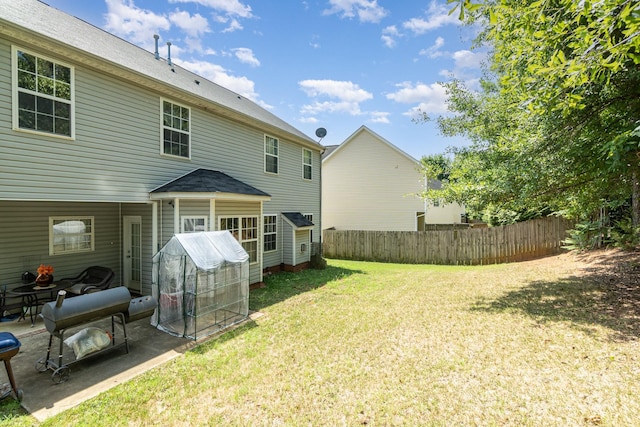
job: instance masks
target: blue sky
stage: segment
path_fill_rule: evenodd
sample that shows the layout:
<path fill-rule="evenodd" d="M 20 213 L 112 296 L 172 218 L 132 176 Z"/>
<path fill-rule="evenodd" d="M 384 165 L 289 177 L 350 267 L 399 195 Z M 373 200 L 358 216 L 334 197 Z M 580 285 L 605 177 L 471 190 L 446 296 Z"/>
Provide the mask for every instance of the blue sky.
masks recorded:
<path fill-rule="evenodd" d="M 448 81 L 454 76 L 474 87 L 481 72 L 480 66 L 486 55 L 470 49 L 475 29 L 460 25 L 446 0 L 407 1 L 390 0 L 43 0 L 49 5 L 77 17 L 150 51 L 154 50 L 153 34 L 159 34 L 159 55 L 167 57 L 167 42 L 171 42 L 171 59 L 182 66 L 255 101 L 316 140 L 315 129 L 325 127 L 328 135 L 320 142 L 325 145 L 340 144 L 361 126 L 365 125 L 416 159 L 426 155 L 444 152 L 447 146 L 467 144 L 462 138 L 446 138 L 440 134 L 434 122 L 420 124 L 412 121 L 418 108 L 433 117 L 446 112 L 446 95 L 439 82 Z"/>

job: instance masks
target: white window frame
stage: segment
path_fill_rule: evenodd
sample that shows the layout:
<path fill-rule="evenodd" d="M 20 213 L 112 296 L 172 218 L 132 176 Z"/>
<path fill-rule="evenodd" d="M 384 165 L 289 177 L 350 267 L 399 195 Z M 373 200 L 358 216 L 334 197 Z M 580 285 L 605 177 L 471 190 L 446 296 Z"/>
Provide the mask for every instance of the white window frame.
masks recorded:
<path fill-rule="evenodd" d="M 178 159 L 190 160 L 191 158 L 192 147 L 191 126 L 192 119 L 191 108 L 166 98 L 161 98 L 160 101 L 160 153 L 163 155 Z M 176 132 L 187 136 L 188 140 L 188 154 L 185 156 L 174 154 L 165 151 L 165 130 L 172 132 Z M 171 104 L 173 110 L 174 106 L 187 110 L 188 114 L 187 124 L 188 130 L 185 131 L 182 127 L 178 128 L 173 126 L 174 119 L 178 120 L 182 120 L 182 117 L 174 116 L 172 111 L 170 117 L 172 122 L 171 125 L 165 125 L 165 114 L 164 109 L 165 103 Z"/>
<path fill-rule="evenodd" d="M 49 219 L 49 255 L 56 255 L 87 252 L 91 252 L 95 250 L 95 218 L 92 216 L 51 216 Z M 63 222 L 80 221 L 89 224 L 90 231 L 67 232 L 62 238 L 55 230 L 54 225 L 59 225 Z M 76 243 L 68 242 L 60 242 L 59 239 L 77 239 Z M 71 246 L 68 250 L 64 247 L 60 248 L 60 245 L 66 246 L 67 245 Z M 85 244 L 78 245 L 82 240 Z M 86 243 L 88 239 L 88 244 Z"/>
<path fill-rule="evenodd" d="M 208 221 L 206 216 L 181 216 L 181 233 L 191 233 L 203 231 L 208 231 L 207 226 Z M 193 230 L 187 230 L 188 223 L 195 224 L 198 220 L 202 221 L 202 224 L 196 224 Z M 201 226 L 202 230 L 199 229 Z"/>
<path fill-rule="evenodd" d="M 308 220 L 312 222 L 313 222 L 313 213 L 302 214 Z M 313 242 L 313 229 L 314 228 L 310 229 L 310 242 Z"/>
<path fill-rule="evenodd" d="M 302 149 L 302 176 L 303 180 L 312 180 L 313 176 L 313 152 L 308 149 Z M 308 169 L 309 173 L 309 177 L 307 178 L 305 173 Z M 308 163 L 307 161 L 306 154 L 308 154 Z"/>
<path fill-rule="evenodd" d="M 236 239 L 250 255 L 250 264 L 256 264 L 260 261 L 261 251 L 259 245 L 259 236 L 260 224 L 258 216 L 222 216 L 218 218 L 218 230 L 229 230 Z M 222 223 L 228 221 L 231 220 L 234 224 L 234 228 L 223 228 Z M 255 247 L 255 259 L 252 259 L 251 252 L 246 248 L 250 245 Z M 247 219 L 255 220 L 255 227 L 249 227 L 246 223 Z M 254 231 L 250 234 L 256 234 L 253 236 L 248 235 L 250 231 Z"/>
<path fill-rule="evenodd" d="M 279 173 L 279 139 L 269 135 L 264 135 L 264 172 L 269 174 L 278 175 Z M 271 158 L 275 159 L 275 172 L 267 170 L 268 161 L 266 159 Z M 269 148 L 275 147 L 275 153 L 270 152 Z M 273 142 L 276 143 L 272 146 L 269 145 L 269 142 Z"/>
<path fill-rule="evenodd" d="M 277 251 L 278 244 L 277 243 L 277 230 L 278 216 L 275 214 L 267 214 L 263 216 L 263 249 L 264 253 L 274 252 Z M 273 249 L 267 249 L 267 243 L 272 243 L 272 242 L 267 242 L 267 236 L 273 236 L 273 244 Z M 267 218 L 272 218 L 273 222 L 268 222 Z"/>
<path fill-rule="evenodd" d="M 12 130 L 38 134 L 69 140 L 75 140 L 75 69 L 72 65 L 27 49 L 22 49 L 12 44 L 11 50 L 12 76 Z M 19 82 L 18 75 L 18 52 L 22 52 L 42 60 L 50 62 L 57 66 L 65 67 L 69 69 L 69 99 L 62 98 L 57 96 L 38 92 L 37 88 L 34 90 L 18 87 Z M 69 105 L 69 135 L 60 133 L 55 133 L 55 117 L 53 118 L 54 122 L 54 132 L 50 132 L 26 127 L 20 127 L 20 93 L 27 94 L 65 104 Z M 55 76 L 54 78 L 54 88 L 55 86 Z M 53 108 L 55 111 L 55 104 Z"/>

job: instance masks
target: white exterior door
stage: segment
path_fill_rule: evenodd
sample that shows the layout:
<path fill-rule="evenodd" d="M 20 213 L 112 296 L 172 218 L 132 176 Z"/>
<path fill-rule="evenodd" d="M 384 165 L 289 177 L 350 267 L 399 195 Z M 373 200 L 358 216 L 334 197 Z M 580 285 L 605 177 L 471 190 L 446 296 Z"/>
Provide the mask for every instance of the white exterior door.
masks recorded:
<path fill-rule="evenodd" d="M 123 216 L 123 278 L 125 286 L 134 291 L 140 293 L 142 292 L 141 247 L 141 216 Z"/>

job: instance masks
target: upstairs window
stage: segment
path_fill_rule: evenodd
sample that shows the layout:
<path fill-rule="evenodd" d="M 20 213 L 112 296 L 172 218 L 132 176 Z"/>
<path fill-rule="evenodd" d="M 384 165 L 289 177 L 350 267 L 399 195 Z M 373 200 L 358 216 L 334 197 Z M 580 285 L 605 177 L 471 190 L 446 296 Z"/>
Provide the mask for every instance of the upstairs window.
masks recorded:
<path fill-rule="evenodd" d="M 162 102 L 162 132 L 163 136 L 162 145 L 162 154 L 190 159 L 190 109 L 186 107 L 164 100 Z"/>
<path fill-rule="evenodd" d="M 71 66 L 13 47 L 12 52 L 13 56 L 14 112 L 14 128 L 50 134 L 70 138 L 74 138 L 73 111 L 73 92 L 74 70 Z"/>
<path fill-rule="evenodd" d="M 265 135 L 265 172 L 270 173 L 277 174 L 278 172 L 279 141 L 275 138 Z"/>
<path fill-rule="evenodd" d="M 312 178 L 312 154 L 311 150 L 305 149 L 303 149 L 303 159 L 302 163 L 303 175 L 303 179 L 307 180 L 311 180 Z"/>

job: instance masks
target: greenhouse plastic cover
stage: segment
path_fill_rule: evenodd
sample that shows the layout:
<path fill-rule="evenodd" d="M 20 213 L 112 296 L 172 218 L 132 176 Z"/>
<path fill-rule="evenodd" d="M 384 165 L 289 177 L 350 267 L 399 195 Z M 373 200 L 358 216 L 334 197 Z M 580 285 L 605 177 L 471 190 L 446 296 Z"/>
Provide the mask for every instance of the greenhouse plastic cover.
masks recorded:
<path fill-rule="evenodd" d="M 202 269 L 206 270 L 218 268 L 226 263 L 241 263 L 247 261 L 249 257 L 245 250 L 233 236 L 227 231 L 214 231 L 210 232 L 188 233 L 177 234 L 166 244 L 162 251 L 168 254 L 175 255 L 182 255 L 186 253 L 198 269 Z"/>
<path fill-rule="evenodd" d="M 249 256 L 245 250 L 229 231 L 206 232 L 175 234 L 153 258 L 152 285 L 152 295 L 159 302 L 151 321 L 152 325 L 173 335 L 196 339 L 216 332 L 244 320 L 248 314 L 249 278 Z"/>

